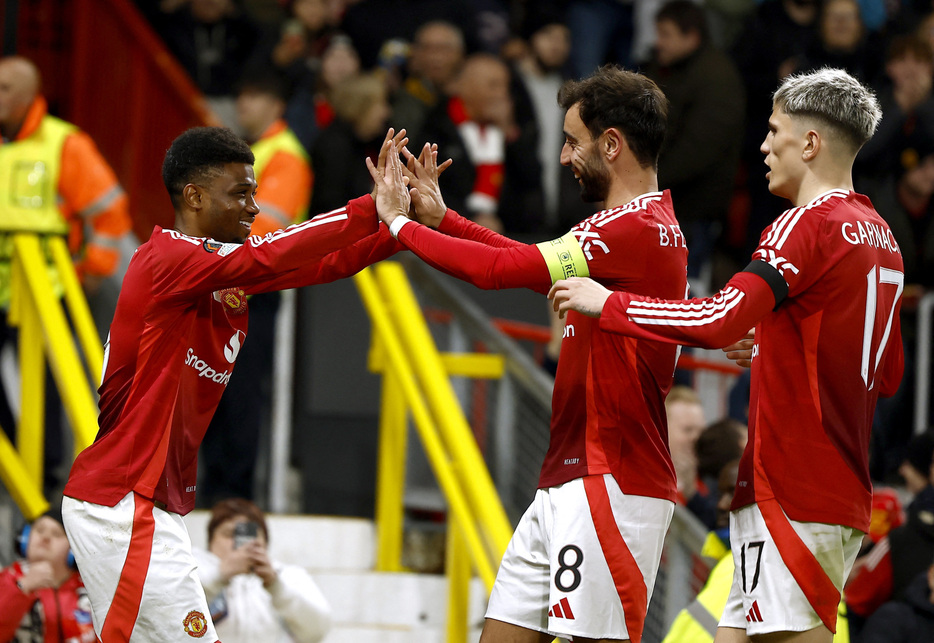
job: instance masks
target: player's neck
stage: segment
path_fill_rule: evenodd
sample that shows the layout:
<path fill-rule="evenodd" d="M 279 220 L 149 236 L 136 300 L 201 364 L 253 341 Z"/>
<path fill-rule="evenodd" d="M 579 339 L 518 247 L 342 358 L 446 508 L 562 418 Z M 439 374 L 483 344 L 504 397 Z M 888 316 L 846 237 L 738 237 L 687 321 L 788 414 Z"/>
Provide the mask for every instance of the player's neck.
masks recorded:
<path fill-rule="evenodd" d="M 851 173 L 840 171 L 836 172 L 828 172 L 821 175 L 811 174 L 806 175 L 799 186 L 795 196 L 791 200 L 794 206 L 798 207 L 806 205 L 822 194 L 832 190 L 852 191 L 854 188 Z"/>
<path fill-rule="evenodd" d="M 618 178 L 611 183 L 604 206 L 605 209 L 611 209 L 625 205 L 637 197 L 647 193 L 658 191 L 657 173 L 652 169 L 639 169 L 628 172 Z"/>

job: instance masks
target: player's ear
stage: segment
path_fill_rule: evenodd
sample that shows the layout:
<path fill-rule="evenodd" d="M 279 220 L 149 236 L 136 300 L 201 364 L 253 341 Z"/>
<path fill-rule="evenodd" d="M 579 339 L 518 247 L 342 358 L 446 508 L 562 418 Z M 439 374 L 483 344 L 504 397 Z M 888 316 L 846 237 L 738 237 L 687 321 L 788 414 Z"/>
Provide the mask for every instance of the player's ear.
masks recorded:
<path fill-rule="evenodd" d="M 604 132 L 600 151 L 604 154 L 608 162 L 614 161 L 625 146 L 628 150 L 628 146 L 620 131 L 616 128 L 609 128 Z"/>
<path fill-rule="evenodd" d="M 190 183 L 185 185 L 182 191 L 182 200 L 189 208 L 197 210 L 203 207 L 205 197 L 203 188 L 193 183 Z"/>
<path fill-rule="evenodd" d="M 808 130 L 805 135 L 804 144 L 802 151 L 802 159 L 806 162 L 813 160 L 821 149 L 822 145 L 822 140 L 820 134 L 815 130 Z"/>

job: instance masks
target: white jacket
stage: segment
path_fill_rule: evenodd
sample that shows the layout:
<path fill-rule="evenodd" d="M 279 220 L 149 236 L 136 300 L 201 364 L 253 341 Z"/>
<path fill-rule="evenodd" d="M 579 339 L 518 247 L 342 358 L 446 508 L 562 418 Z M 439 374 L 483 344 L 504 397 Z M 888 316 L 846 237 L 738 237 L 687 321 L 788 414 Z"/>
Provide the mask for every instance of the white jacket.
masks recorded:
<path fill-rule="evenodd" d="M 255 643 L 259 641 L 271 643 L 316 643 L 325 637 L 331 626 L 331 612 L 329 604 L 306 570 L 296 566 L 273 562 L 279 580 L 267 590 L 259 577 L 254 574 L 243 574 L 233 577 L 227 585 L 222 581 L 219 571 L 220 558 L 209 552 L 194 548 L 193 553 L 198 565 L 198 573 L 209 604 L 213 607 L 219 596 L 223 593 L 227 608 L 227 615 L 214 621 L 218 636 L 225 643 Z"/>

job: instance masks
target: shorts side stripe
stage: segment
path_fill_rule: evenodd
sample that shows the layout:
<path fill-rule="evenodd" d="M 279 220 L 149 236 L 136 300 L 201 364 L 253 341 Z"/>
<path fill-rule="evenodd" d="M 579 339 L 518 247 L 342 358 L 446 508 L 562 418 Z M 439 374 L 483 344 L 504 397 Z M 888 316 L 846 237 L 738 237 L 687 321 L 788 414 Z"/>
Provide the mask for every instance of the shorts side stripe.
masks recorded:
<path fill-rule="evenodd" d="M 775 499 L 756 501 L 761 514 L 783 561 L 807 599 L 809 603 L 823 623 L 831 632 L 836 633 L 836 617 L 841 594 L 815 557 L 798 535 Z"/>
<path fill-rule="evenodd" d="M 647 592 L 641 571 L 619 530 L 611 508 L 610 501 L 603 476 L 587 476 L 582 478 L 597 536 L 605 555 L 608 566 L 622 604 L 629 638 L 632 643 L 640 643 L 647 611 Z"/>
<path fill-rule="evenodd" d="M 101 643 L 129 642 L 138 615 L 145 581 L 150 563 L 155 523 L 152 513 L 153 503 L 134 492 L 134 501 L 135 507 L 132 534 L 128 552 L 112 602 L 101 631 Z"/>

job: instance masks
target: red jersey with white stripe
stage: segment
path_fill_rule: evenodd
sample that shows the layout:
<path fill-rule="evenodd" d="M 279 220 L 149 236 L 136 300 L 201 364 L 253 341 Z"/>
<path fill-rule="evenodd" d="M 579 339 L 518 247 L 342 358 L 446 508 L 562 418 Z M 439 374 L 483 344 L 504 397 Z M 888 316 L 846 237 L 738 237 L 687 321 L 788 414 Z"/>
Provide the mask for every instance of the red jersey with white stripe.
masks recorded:
<path fill-rule="evenodd" d="M 571 311 L 567 317 L 553 396 L 550 445 L 541 472 L 539 487 L 550 487 L 587 475 L 612 473 L 624 493 L 676 500 L 675 476 L 669 453 L 664 400 L 671 386 L 677 357 L 676 347 L 665 343 L 633 339 L 600 330 L 597 320 Z M 509 240 L 449 212 L 438 231 L 410 223 L 399 230 L 398 239 L 430 265 L 486 289 L 524 287 L 546 294 L 555 279 L 576 274 L 589 275 L 610 289 L 631 291 L 653 297 L 682 298 L 686 291 L 687 251 L 667 192 L 647 193 L 620 207 L 599 212 L 579 223 L 562 239 L 531 246 Z"/>
<path fill-rule="evenodd" d="M 156 227 L 149 241 L 138 247 L 125 276 L 106 348 L 104 377 L 100 390 L 100 429 L 95 442 L 77 457 L 64 492 L 67 496 L 112 507 L 131 490 L 165 505 L 168 511 L 184 514 L 194 507 L 198 448 L 230 376 L 247 332 L 247 294 L 301 286 L 349 275 L 376 258 L 371 251 L 378 246 L 391 253 L 396 243 L 378 223 L 372 198 L 366 196 L 350 202 L 348 206 L 265 236 L 249 236 L 243 245 L 222 243 Z"/>
<path fill-rule="evenodd" d="M 865 196 L 842 190 L 831 190 L 802 207 L 787 210 L 765 230 L 750 265 L 714 297 L 677 302 L 657 301 L 630 294 L 611 294 L 601 317 L 601 328 L 624 334 L 716 348 L 735 342 L 755 325 L 748 445 L 742 457 L 733 509 L 774 497 L 791 520 L 838 524 L 868 532 L 872 493 L 868 468 L 868 445 L 872 419 L 878 395 L 892 396 L 901 381 L 903 356 L 899 317 L 903 278 L 902 256 L 892 233 Z"/>

